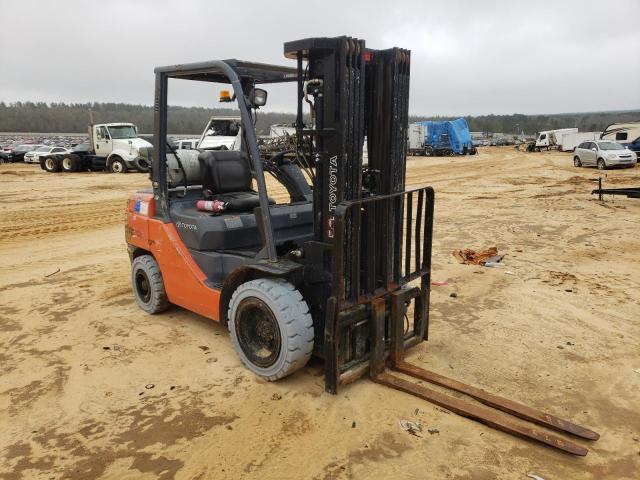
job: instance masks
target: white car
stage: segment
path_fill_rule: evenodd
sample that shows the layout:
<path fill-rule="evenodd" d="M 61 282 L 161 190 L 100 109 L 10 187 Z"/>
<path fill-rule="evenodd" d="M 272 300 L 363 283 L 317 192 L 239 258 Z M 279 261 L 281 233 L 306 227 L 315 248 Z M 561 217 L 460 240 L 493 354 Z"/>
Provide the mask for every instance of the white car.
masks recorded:
<path fill-rule="evenodd" d="M 601 170 L 615 166 L 625 168 L 633 168 L 637 162 L 637 158 L 636 153 L 613 141 L 598 140 L 582 142 L 575 150 L 574 155 L 574 166 L 578 167 L 585 166 L 596 166 Z"/>
<path fill-rule="evenodd" d="M 70 153 L 70 151 L 64 147 L 52 146 L 42 146 L 33 151 L 27 152 L 24 156 L 24 163 L 40 163 L 40 157 L 45 155 L 52 154 L 59 154 Z"/>

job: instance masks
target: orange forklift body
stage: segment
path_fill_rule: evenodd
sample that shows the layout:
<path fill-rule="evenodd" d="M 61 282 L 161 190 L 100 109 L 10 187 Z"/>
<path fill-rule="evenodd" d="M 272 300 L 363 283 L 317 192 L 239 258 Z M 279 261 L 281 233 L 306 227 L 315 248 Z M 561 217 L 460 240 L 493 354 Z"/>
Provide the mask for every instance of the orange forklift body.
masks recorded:
<path fill-rule="evenodd" d="M 133 257 L 138 256 L 135 247 L 139 248 L 140 253 L 151 252 L 161 268 L 165 289 L 170 302 L 206 317 L 216 321 L 221 321 L 220 304 L 221 291 L 210 287 L 205 284 L 207 277 L 195 262 L 176 230 L 174 223 L 165 223 L 155 218 L 155 205 L 152 193 L 142 193 L 138 192 L 129 199 L 127 206 L 127 220 L 125 231 L 127 243 L 135 248 L 130 252 Z"/>

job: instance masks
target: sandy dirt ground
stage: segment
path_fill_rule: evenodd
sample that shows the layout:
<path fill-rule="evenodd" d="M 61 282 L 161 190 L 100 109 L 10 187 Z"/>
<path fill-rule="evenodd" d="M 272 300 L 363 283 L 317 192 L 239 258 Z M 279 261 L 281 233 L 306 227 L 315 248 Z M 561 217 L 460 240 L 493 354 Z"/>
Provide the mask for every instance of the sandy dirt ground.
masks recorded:
<path fill-rule="evenodd" d="M 449 286 L 432 286 L 430 340 L 411 350 L 411 362 L 590 426 L 602 435 L 583 459 L 510 436 L 365 379 L 344 388 L 335 396 L 324 393 L 321 364 L 316 361 L 284 381 L 266 384 L 241 366 L 224 327 L 176 307 L 156 317 L 144 314 L 133 301 L 123 227 L 125 201 L 132 190 L 149 185 L 145 174 L 45 174 L 38 166 L 0 164 L 0 478 L 7 479 L 359 479 L 527 479 L 530 472 L 546 479 L 640 479 L 640 200 L 618 197 L 602 203 L 589 194 L 598 170 L 573 168 L 570 154 L 548 152 L 529 154 L 494 147 L 468 158 L 409 159 L 408 185 L 433 185 L 437 193 L 432 279 L 449 281 Z M 451 250 L 495 246 L 506 255 L 502 270 L 457 264 Z M 630 170 L 604 172 L 607 186 L 640 185 L 640 166 Z M 423 424 L 423 432 L 414 437 L 398 425 L 403 418 Z"/>

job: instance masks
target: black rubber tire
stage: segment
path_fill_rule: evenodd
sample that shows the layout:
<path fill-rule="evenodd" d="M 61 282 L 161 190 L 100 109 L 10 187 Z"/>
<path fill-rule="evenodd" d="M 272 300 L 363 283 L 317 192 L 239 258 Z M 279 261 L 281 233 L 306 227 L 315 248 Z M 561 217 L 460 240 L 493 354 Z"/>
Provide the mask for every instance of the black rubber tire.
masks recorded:
<path fill-rule="evenodd" d="M 426 147 L 425 150 L 424 155 L 428 157 L 434 156 L 433 155 L 434 153 L 432 148 L 430 147 Z"/>
<path fill-rule="evenodd" d="M 72 167 L 72 171 L 75 172 L 79 172 L 83 171 L 83 167 L 84 167 L 82 160 L 80 156 L 76 154 L 71 154 Z"/>
<path fill-rule="evenodd" d="M 66 173 L 77 172 L 79 169 L 79 164 L 77 155 L 71 154 L 66 154 L 62 156 L 60 163 L 61 165 L 61 170 Z"/>
<path fill-rule="evenodd" d="M 145 173 L 149 172 L 150 166 L 150 161 L 145 158 L 141 157 L 137 157 L 134 162 L 136 167 L 140 172 Z"/>
<path fill-rule="evenodd" d="M 472 155 L 476 155 L 477 153 L 477 149 L 476 147 L 472 147 L 469 154 Z"/>
<path fill-rule="evenodd" d="M 607 167 L 605 161 L 601 158 L 600 157 L 597 161 L 597 168 L 600 170 L 605 170 Z"/>
<path fill-rule="evenodd" d="M 127 173 L 127 168 L 125 162 L 119 157 L 115 157 L 111 162 L 109 166 L 109 171 L 112 173 Z"/>
<path fill-rule="evenodd" d="M 312 354 L 314 343 L 314 328 L 308 305 L 298 290 L 291 284 L 281 279 L 263 278 L 247 282 L 239 286 L 233 294 L 229 304 L 228 315 L 229 321 L 228 326 L 233 345 L 242 363 L 255 374 L 269 381 L 276 381 L 293 373 L 306 365 Z M 255 344 L 250 344 L 250 340 L 258 338 L 255 334 L 256 329 L 264 333 Z M 264 317 L 253 327 L 250 322 L 260 314 Z M 276 344 L 264 346 L 265 340 Z M 269 347 L 274 347 L 266 358 L 264 353 L 269 353 Z"/>
<path fill-rule="evenodd" d="M 53 156 L 49 156 L 41 159 L 41 164 L 45 171 L 52 173 L 57 173 L 61 171 L 61 163 L 58 158 Z"/>
<path fill-rule="evenodd" d="M 152 255 L 146 254 L 135 258 L 132 264 L 132 288 L 136 302 L 141 309 L 150 314 L 156 314 L 165 311 L 170 305 L 167 297 L 161 272 L 158 264 Z"/>
<path fill-rule="evenodd" d="M 575 156 L 574 159 L 574 167 L 578 167 L 576 168 L 582 167 L 582 164 L 579 157 L 577 156 Z"/>

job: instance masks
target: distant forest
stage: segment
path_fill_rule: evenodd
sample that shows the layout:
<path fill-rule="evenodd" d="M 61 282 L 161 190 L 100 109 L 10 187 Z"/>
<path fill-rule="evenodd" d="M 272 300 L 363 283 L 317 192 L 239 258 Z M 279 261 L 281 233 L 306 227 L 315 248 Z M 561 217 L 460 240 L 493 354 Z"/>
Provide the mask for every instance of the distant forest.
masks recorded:
<path fill-rule="evenodd" d="M 153 125 L 153 107 L 149 106 L 118 103 L 81 103 L 67 104 L 63 103 L 25 102 L 8 103 L 0 102 L 0 132 L 76 133 L 85 132 L 92 112 L 94 123 L 104 123 L 122 121 L 137 124 L 141 133 L 151 133 Z M 632 111 L 554 114 L 546 115 L 526 115 L 522 114 L 470 116 L 466 118 L 472 131 L 497 132 L 510 134 L 521 133 L 531 135 L 538 131 L 566 127 L 577 127 L 582 131 L 601 131 L 610 123 L 640 120 L 640 110 Z M 196 107 L 184 107 L 172 106 L 169 111 L 169 120 L 168 131 L 172 134 L 199 134 L 210 116 L 238 113 L 232 109 L 208 109 Z M 271 124 L 292 123 L 296 119 L 293 113 L 258 112 L 257 129 L 259 134 L 267 134 Z M 430 117 L 426 116 L 411 116 L 410 122 L 421 120 L 444 120 L 456 118 L 443 116 Z"/>

